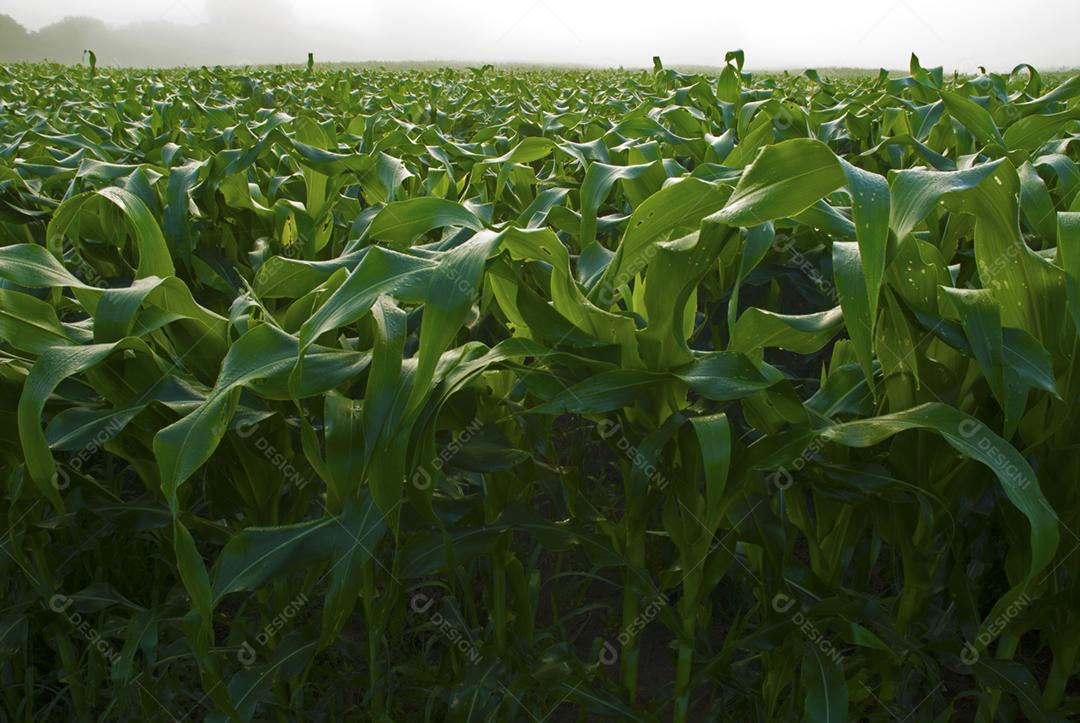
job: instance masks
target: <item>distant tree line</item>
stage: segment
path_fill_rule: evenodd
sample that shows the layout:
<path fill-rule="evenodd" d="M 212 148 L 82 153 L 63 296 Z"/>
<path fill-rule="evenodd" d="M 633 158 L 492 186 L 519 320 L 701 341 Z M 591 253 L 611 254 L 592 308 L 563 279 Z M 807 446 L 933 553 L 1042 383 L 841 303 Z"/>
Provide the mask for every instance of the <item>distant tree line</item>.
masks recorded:
<path fill-rule="evenodd" d="M 285 31 L 267 22 L 248 22 L 242 30 L 218 24 L 183 25 L 166 21 L 141 22 L 112 28 L 101 20 L 85 17 L 69 17 L 35 31 L 28 30 L 10 16 L 0 14 L 0 62 L 33 62 L 52 61 L 69 64 L 82 62 L 84 49 L 91 48 L 97 51 L 99 65 L 146 66 L 265 63 L 289 61 L 303 63 L 309 48 L 303 34 Z"/>

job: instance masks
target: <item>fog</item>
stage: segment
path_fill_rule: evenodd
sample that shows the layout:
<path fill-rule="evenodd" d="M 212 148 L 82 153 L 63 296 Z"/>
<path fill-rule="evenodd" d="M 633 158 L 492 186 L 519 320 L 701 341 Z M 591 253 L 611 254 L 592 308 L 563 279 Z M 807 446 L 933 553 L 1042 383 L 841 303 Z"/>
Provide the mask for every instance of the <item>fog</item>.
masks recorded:
<path fill-rule="evenodd" d="M 727 48 L 743 47 L 749 68 L 788 68 L 842 66 L 904 68 L 914 50 L 925 64 L 969 71 L 980 65 L 1004 71 L 1023 61 L 1044 68 L 1080 65 L 1080 46 L 1074 38 L 1080 23 L 1079 0 L 1030 0 L 1022 6 L 993 0 L 910 0 L 809 2 L 792 0 L 752 3 L 687 0 L 645 1 L 639 0 L 461 0 L 451 3 L 418 3 L 351 0 L 98 0 L 89 4 L 82 0 L 0 0 L 0 39 L 0 61 L 49 59 L 77 63 L 84 48 L 94 49 L 101 65 L 181 65 L 303 62 L 310 50 L 319 61 L 435 61 L 647 66 L 657 54 L 669 65 L 719 65 Z"/>

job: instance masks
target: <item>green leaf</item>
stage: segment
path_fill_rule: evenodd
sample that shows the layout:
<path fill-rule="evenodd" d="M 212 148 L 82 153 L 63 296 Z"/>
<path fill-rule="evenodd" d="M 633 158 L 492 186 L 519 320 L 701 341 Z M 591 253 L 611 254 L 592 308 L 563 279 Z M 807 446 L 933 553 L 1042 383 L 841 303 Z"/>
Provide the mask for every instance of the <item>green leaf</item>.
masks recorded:
<path fill-rule="evenodd" d="M 842 329 L 844 320 L 841 307 L 818 313 L 802 315 L 785 315 L 753 307 L 741 315 L 736 325 L 731 350 L 749 355 L 760 349 L 775 347 L 803 354 L 815 352 L 820 349 Z"/>
<path fill-rule="evenodd" d="M 783 377 L 778 371 L 767 365 L 756 366 L 747 358 L 741 354 L 729 352 L 717 352 L 703 357 L 692 363 L 672 372 L 675 377 L 683 381 L 704 398 L 716 401 L 730 401 L 740 399 L 765 389 L 777 383 Z"/>
<path fill-rule="evenodd" d="M 386 241 L 396 247 L 406 247 L 419 236 L 435 228 L 452 227 L 460 227 L 481 230 L 484 224 L 470 210 L 459 204 L 439 198 L 429 197 L 419 197 L 387 204 L 376 215 L 368 231 L 368 237 L 373 240 Z"/>
<path fill-rule="evenodd" d="M 799 213 L 844 184 L 845 177 L 837 158 L 831 149 L 825 144 L 813 139 L 793 139 L 764 148 L 745 171 L 724 207 L 713 218 L 729 225 L 749 227 Z"/>
<path fill-rule="evenodd" d="M 613 302 L 615 290 L 645 270 L 655 251 L 655 243 L 665 234 L 677 228 L 696 226 L 703 217 L 722 206 L 728 195 L 727 189 L 698 179 L 688 178 L 666 186 L 649 197 L 634 211 L 613 258 L 589 293 L 589 299 L 606 309 Z"/>
<path fill-rule="evenodd" d="M 984 145 L 996 144 L 1000 147 L 1005 147 L 1006 143 L 989 112 L 984 108 L 968 98 L 951 91 L 941 90 L 940 95 L 949 114 L 963 125 L 976 139 L 980 143 Z"/>
<path fill-rule="evenodd" d="M 803 708 L 804 720 L 816 723 L 837 723 L 848 720 L 848 691 L 843 672 L 837 662 L 815 644 L 807 641 L 803 646 L 801 678 L 806 688 L 806 695 Z M 831 647 L 828 652 L 836 652 Z"/>
<path fill-rule="evenodd" d="M 168 248 L 159 226 L 147 207 L 138 197 L 126 190 L 114 187 L 109 187 L 68 199 L 56 209 L 47 229 L 47 245 L 51 248 L 58 248 L 64 236 L 74 232 L 81 217 L 95 207 L 96 203 L 105 200 L 118 208 L 134 233 L 139 259 L 135 277 L 139 279 L 151 276 L 166 277 L 174 274 L 175 270 Z"/>
<path fill-rule="evenodd" d="M 274 527 L 249 527 L 236 534 L 221 551 L 213 570 L 212 601 L 215 606 L 227 595 L 234 592 L 258 590 L 268 583 L 291 571 L 304 570 L 319 561 L 332 560 L 335 564 L 354 554 L 362 554 L 362 559 L 370 559 L 386 530 L 385 518 L 377 509 L 368 495 L 363 495 L 358 502 L 351 502 L 340 517 L 330 516 L 301 523 Z"/>
<path fill-rule="evenodd" d="M 117 350 L 128 350 L 152 353 L 144 343 L 137 339 L 124 339 L 114 343 L 71 347 L 50 347 L 45 350 L 31 369 L 27 377 L 19 400 L 17 416 L 19 435 L 27 469 L 41 494 L 45 497 L 59 510 L 65 509 L 56 484 L 57 469 L 49 448 L 41 420 L 46 401 L 60 383 L 71 376 L 98 366 Z"/>
<path fill-rule="evenodd" d="M 160 430 L 154 437 L 153 447 L 160 471 L 162 488 L 174 514 L 180 504 L 177 496 L 180 485 L 208 460 L 223 437 L 236 409 L 241 387 L 290 371 L 297 357 L 297 340 L 271 326 L 263 325 L 251 330 L 231 346 L 223 362 L 220 375 L 206 400 L 193 411 L 176 422 Z"/>
<path fill-rule="evenodd" d="M 904 430 L 916 428 L 933 431 L 960 453 L 987 466 L 998 479 L 1006 496 L 1030 523 L 1031 556 L 1025 581 L 1030 581 L 1053 560 L 1059 541 L 1057 515 L 1046 499 L 1030 466 L 1011 445 L 987 428 L 983 423 L 944 404 L 930 403 L 907 410 L 866 420 L 855 421 L 826 428 L 821 435 L 830 441 L 854 447 L 868 447 Z"/>

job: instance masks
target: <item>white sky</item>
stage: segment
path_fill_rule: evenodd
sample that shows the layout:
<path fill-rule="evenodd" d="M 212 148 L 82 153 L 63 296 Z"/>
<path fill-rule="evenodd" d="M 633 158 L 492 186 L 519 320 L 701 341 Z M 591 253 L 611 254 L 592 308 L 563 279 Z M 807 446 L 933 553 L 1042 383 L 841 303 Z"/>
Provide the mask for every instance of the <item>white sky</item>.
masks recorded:
<path fill-rule="evenodd" d="M 656 53 L 668 64 L 720 65 L 727 48 L 744 48 L 749 68 L 849 66 L 904 68 L 913 49 L 925 65 L 970 70 L 981 64 L 999 71 L 1025 61 L 1041 68 L 1080 65 L 1080 0 L 1028 0 L 1021 4 L 999 0 L 834 0 L 825 3 L 802 0 L 764 0 L 736 2 L 717 0 L 455 0 L 428 3 L 379 0 L 94 0 L 0 0 L 0 9 L 32 30 L 70 15 L 90 15 L 114 25 L 163 19 L 183 24 L 215 23 L 218 30 L 236 30 L 239 43 L 250 25 L 272 26 L 286 33 L 308 35 L 319 60 L 440 60 L 509 61 L 648 66 Z"/>

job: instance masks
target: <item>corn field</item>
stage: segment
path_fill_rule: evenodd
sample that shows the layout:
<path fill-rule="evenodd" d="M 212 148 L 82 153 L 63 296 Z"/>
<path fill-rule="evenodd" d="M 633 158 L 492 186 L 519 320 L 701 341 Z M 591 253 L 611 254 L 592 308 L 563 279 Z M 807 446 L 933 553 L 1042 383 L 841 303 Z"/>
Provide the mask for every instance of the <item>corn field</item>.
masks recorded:
<path fill-rule="evenodd" d="M 0 67 L 0 571 L 0 721 L 927 721 L 1063 721 L 1080 719 L 1080 476 L 1077 357 L 1080 320 L 1080 78 L 1016 70 L 957 77 L 912 60 L 908 72 L 860 76 L 747 72 L 739 50 L 716 73 L 686 74 L 654 61 L 652 70 L 388 69 L 316 66 L 147 70 L 24 64 Z"/>

